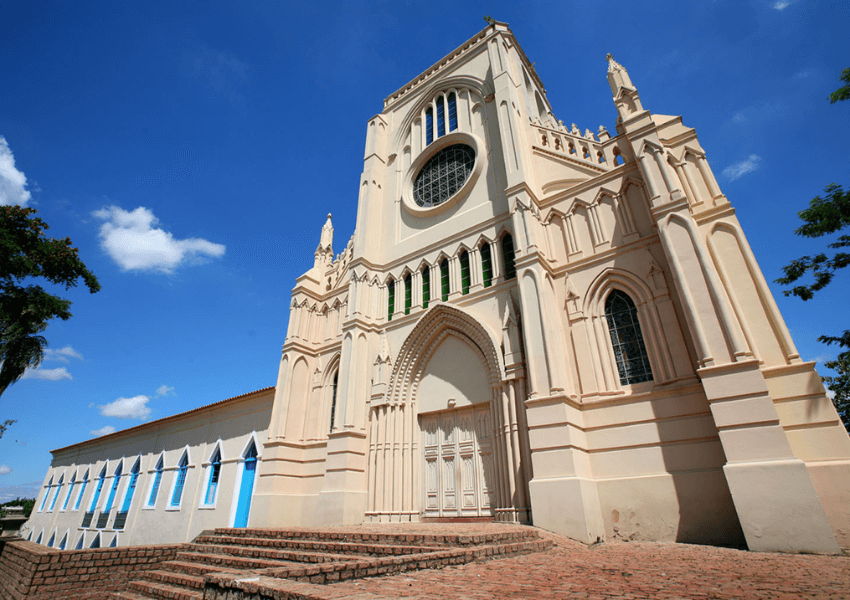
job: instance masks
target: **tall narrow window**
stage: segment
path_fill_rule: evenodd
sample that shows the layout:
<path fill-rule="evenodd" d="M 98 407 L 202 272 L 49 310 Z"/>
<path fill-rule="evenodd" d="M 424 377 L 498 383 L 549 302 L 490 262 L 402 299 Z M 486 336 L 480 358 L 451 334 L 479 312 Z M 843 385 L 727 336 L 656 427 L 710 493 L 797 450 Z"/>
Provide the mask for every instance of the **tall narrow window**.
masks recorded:
<path fill-rule="evenodd" d="M 122 474 L 122 464 L 120 461 L 113 474 L 113 482 L 103 512 L 108 513 L 112 509 L 114 500 L 120 483 L 120 478 Z"/>
<path fill-rule="evenodd" d="M 66 533 L 61 540 L 59 546 L 59 550 L 65 550 L 67 542 L 68 534 Z"/>
<path fill-rule="evenodd" d="M 437 136 L 442 137 L 445 133 L 445 115 L 444 102 L 442 97 L 439 97 L 436 102 L 437 106 Z"/>
<path fill-rule="evenodd" d="M 140 461 L 138 458 L 131 470 L 130 478 L 127 491 L 125 494 L 124 500 L 121 509 L 120 513 L 126 513 L 129 511 L 135 491 L 140 471 Z"/>
<path fill-rule="evenodd" d="M 412 303 L 412 278 L 410 274 L 407 274 L 404 278 L 405 297 L 404 302 L 404 314 L 406 315 L 410 314 L 410 311 Z"/>
<path fill-rule="evenodd" d="M 449 264 L 448 259 L 443 259 L 440 264 L 441 286 L 441 300 L 445 302 L 448 300 L 450 291 Z"/>
<path fill-rule="evenodd" d="M 447 101 L 448 103 L 448 112 L 449 132 L 453 131 L 457 129 L 457 118 L 456 97 L 454 93 L 449 94 Z"/>
<path fill-rule="evenodd" d="M 55 537 L 56 533 L 54 532 L 49 539 L 47 546 L 52 548 L 55 541 Z"/>
<path fill-rule="evenodd" d="M 170 507 L 179 507 L 181 503 L 183 490 L 188 469 L 188 458 L 186 453 L 184 452 L 179 464 L 174 488 L 170 503 Z"/>
<path fill-rule="evenodd" d="M 53 498 L 50 504 L 49 511 L 53 511 L 55 507 L 64 479 L 64 473 L 60 478 L 53 496 Z"/>
<path fill-rule="evenodd" d="M 515 260 L 515 256 L 512 236 L 509 234 L 505 234 L 502 239 L 502 251 L 504 267 L 505 279 L 507 280 L 515 278 L 516 274 Z"/>
<path fill-rule="evenodd" d="M 79 494 L 76 501 L 74 505 L 74 511 L 79 509 L 88 483 L 89 477 L 89 470 L 87 469 L 83 477 L 82 484 Z"/>
<path fill-rule="evenodd" d="M 76 549 L 83 549 L 84 541 L 84 534 L 81 534 L 78 540 L 78 542 L 75 548 Z"/>
<path fill-rule="evenodd" d="M 89 508 L 89 512 L 93 512 L 97 506 L 104 483 L 106 476 L 106 466 L 105 464 L 97 480 L 97 486 Z"/>
<path fill-rule="evenodd" d="M 162 478 L 164 466 L 162 457 L 160 457 L 155 470 L 154 478 L 147 504 L 147 506 L 151 507 L 155 506 Z"/>
<path fill-rule="evenodd" d="M 92 542 L 89 547 L 89 548 L 94 549 L 100 548 L 100 533 L 96 534 Z"/>
<path fill-rule="evenodd" d="M 388 315 L 387 320 L 391 322 L 393 314 L 395 310 L 395 284 L 394 280 L 390 279 L 387 284 L 388 290 Z"/>
<path fill-rule="evenodd" d="M 338 375 L 338 370 L 334 375 L 333 379 L 332 388 L 331 408 L 330 421 L 330 432 L 333 432 L 334 426 L 336 405 L 337 397 Z"/>
<path fill-rule="evenodd" d="M 48 497 L 50 494 L 53 481 L 52 475 L 45 489 L 44 496 L 40 505 L 39 511 L 43 511 L 45 507 Z"/>
<path fill-rule="evenodd" d="M 217 448 L 211 460 L 209 478 L 204 503 L 211 506 L 215 501 L 217 488 L 219 480 L 221 467 L 221 458 L 220 449 Z"/>
<path fill-rule="evenodd" d="M 492 282 L 492 259 L 491 254 L 490 245 L 486 240 L 480 249 L 482 264 L 482 272 L 483 286 L 486 288 L 491 286 Z"/>
<path fill-rule="evenodd" d="M 430 267 L 425 267 L 421 273 L 422 281 L 422 308 L 427 309 L 429 304 L 430 298 Z"/>
<path fill-rule="evenodd" d="M 36 541 L 36 544 L 40 544 L 42 540 L 43 535 L 43 531 L 39 533 L 39 534 Z"/>
<path fill-rule="evenodd" d="M 464 295 L 469 293 L 470 287 L 470 268 L 469 255 L 466 251 L 462 251 L 459 258 L 461 270 L 461 290 Z"/>
<path fill-rule="evenodd" d="M 631 298 L 625 293 L 619 290 L 613 290 L 608 297 L 605 304 L 605 312 L 617 365 L 621 385 L 628 385 L 652 380 L 652 374 L 638 318 L 637 310 Z"/>
<path fill-rule="evenodd" d="M 65 511 L 67 508 L 75 486 L 76 480 L 76 472 L 72 477 L 69 488 L 68 492 L 62 506 L 61 511 Z"/>
<path fill-rule="evenodd" d="M 433 110 L 429 107 L 426 111 L 425 127 L 426 129 L 426 146 L 433 142 Z"/>

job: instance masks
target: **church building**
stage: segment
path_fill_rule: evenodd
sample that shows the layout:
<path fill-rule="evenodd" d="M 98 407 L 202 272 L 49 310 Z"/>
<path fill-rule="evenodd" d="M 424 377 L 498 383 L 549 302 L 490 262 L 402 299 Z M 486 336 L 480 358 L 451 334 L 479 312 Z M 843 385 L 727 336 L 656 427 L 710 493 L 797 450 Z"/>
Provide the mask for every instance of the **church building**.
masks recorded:
<path fill-rule="evenodd" d="M 679 118 L 646 110 L 627 70 L 608 55 L 607 76 L 618 116 L 616 131 L 581 129 L 556 119 L 538 75 L 506 24 L 494 22 L 385 99 L 382 111 L 368 122 L 355 232 L 336 255 L 331 214 L 322 228 L 312 268 L 296 280 L 276 386 L 57 450 L 24 535 L 43 544 L 63 548 L 187 541 L 213 527 L 325 526 L 469 519 L 531 524 L 581 541 L 645 540 L 744 546 L 756 551 L 835 553 L 850 546 L 850 440 L 811 362 L 802 361 L 728 199 L 720 189 L 696 133 Z"/>

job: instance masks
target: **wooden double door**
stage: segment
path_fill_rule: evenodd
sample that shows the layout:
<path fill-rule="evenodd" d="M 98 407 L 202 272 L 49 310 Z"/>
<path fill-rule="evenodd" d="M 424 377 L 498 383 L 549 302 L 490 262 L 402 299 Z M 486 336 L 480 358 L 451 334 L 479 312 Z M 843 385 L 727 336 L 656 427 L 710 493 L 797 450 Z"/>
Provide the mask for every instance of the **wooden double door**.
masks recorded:
<path fill-rule="evenodd" d="M 423 437 L 425 508 L 424 517 L 478 517 L 494 515 L 495 502 L 496 471 L 493 453 L 493 428 L 489 404 L 427 415 L 420 417 Z"/>

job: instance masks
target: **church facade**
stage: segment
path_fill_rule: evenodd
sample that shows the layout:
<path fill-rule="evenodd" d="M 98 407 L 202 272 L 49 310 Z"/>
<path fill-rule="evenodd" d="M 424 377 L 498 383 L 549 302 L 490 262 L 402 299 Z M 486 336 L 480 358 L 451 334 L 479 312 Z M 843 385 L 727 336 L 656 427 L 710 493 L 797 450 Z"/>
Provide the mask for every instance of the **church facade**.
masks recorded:
<path fill-rule="evenodd" d="M 131 494 L 119 543 L 183 541 L 212 526 L 282 527 L 461 519 L 528 523 L 584 541 L 635 539 L 749 546 L 751 550 L 835 553 L 850 544 L 850 441 L 811 363 L 801 360 L 728 199 L 721 191 L 694 130 L 679 118 L 646 111 L 626 69 L 609 56 L 607 75 L 618 116 L 616 133 L 567 127 L 555 117 L 537 73 L 505 24 L 494 22 L 385 100 L 382 112 L 368 122 L 355 232 L 341 252 L 334 254 L 331 215 L 322 229 L 313 267 L 296 281 L 276 387 L 165 419 L 189 430 L 203 419 L 222 423 L 216 435 L 198 429 L 195 452 L 183 434 L 155 436 L 159 421 L 57 451 L 29 525 L 30 531 L 91 530 L 46 508 L 59 478 L 85 467 L 125 497 L 131 483 L 149 493 L 155 479 L 196 490 L 169 532 L 138 534 Z M 106 500 L 86 496 L 82 506 L 103 512 Z M 242 420 L 213 416 L 243 410 Z"/>

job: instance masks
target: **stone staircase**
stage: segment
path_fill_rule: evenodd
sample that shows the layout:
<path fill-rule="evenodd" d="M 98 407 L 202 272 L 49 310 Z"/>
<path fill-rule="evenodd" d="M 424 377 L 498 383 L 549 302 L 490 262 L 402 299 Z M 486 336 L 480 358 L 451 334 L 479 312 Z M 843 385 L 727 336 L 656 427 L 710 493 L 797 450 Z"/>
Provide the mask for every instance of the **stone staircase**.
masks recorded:
<path fill-rule="evenodd" d="M 127 590 L 111 594 L 113 600 L 192 600 L 263 597 L 312 598 L 321 597 L 322 585 L 343 580 L 392 574 L 405 571 L 454 565 L 480 560 L 547 550 L 553 544 L 540 538 L 536 530 L 529 527 L 505 526 L 504 530 L 481 533 L 409 533 L 344 530 L 217 529 L 212 532 L 204 532 L 178 552 L 175 560 L 160 564 L 158 569 L 146 572 L 141 580 L 130 581 Z"/>

